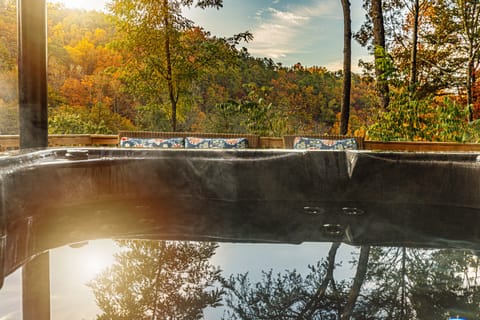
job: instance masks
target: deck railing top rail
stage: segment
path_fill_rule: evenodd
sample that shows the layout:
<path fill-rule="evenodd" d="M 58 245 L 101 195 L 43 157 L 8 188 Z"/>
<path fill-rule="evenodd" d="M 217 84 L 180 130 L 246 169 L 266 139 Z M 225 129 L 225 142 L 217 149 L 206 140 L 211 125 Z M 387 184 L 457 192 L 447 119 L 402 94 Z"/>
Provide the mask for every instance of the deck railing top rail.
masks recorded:
<path fill-rule="evenodd" d="M 385 142 L 379 141 L 365 140 L 361 139 L 357 141 L 360 149 L 379 151 L 433 152 L 480 152 L 480 143 L 431 142 L 409 142 L 405 141 Z M 269 148 L 275 149 L 284 148 L 292 148 L 295 136 L 291 135 L 282 137 L 261 137 L 253 135 L 233 134 L 193 133 L 164 133 L 158 133 L 150 132 L 150 137 L 154 137 L 154 133 L 160 138 L 175 137 L 194 136 L 208 138 L 231 138 L 244 137 L 248 139 L 250 148 L 258 148 L 262 149 Z M 117 135 L 91 134 L 68 134 L 64 135 L 58 134 L 49 135 L 49 146 L 94 146 L 117 147 L 121 136 L 127 132 L 121 132 Z M 19 135 L 0 135 L 0 151 L 19 149 Z M 298 135 L 305 137 L 318 137 L 334 139 L 344 138 L 346 136 L 304 135 Z M 145 132 L 136 132 L 137 136 L 130 135 L 130 137 L 144 137 Z M 129 134 L 134 133 L 130 130 Z"/>

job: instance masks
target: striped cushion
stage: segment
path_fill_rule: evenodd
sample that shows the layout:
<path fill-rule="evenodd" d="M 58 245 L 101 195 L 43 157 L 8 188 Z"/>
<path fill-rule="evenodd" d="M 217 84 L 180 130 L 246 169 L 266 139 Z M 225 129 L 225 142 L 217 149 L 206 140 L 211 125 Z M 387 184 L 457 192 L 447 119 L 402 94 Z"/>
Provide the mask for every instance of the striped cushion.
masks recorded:
<path fill-rule="evenodd" d="M 147 148 L 184 148 L 184 139 L 182 138 L 158 139 L 160 138 L 136 138 L 122 137 L 120 140 L 120 147 Z"/>
<path fill-rule="evenodd" d="M 296 137 L 294 140 L 294 149 L 324 150 L 354 150 L 358 149 L 358 145 L 355 138 L 342 139 L 338 140 L 330 139 L 315 138 L 301 137 Z"/>
<path fill-rule="evenodd" d="M 185 148 L 196 149 L 244 149 L 248 147 L 248 139 L 244 138 L 229 138 L 225 139 L 221 138 L 205 138 L 187 137 L 185 140 Z"/>

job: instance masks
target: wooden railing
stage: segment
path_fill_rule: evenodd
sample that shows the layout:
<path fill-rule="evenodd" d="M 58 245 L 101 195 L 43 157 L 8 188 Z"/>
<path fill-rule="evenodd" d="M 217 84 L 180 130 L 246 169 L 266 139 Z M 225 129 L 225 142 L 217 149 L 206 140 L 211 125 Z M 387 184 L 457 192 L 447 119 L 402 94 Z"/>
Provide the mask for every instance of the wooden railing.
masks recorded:
<path fill-rule="evenodd" d="M 480 143 L 466 143 L 444 142 L 386 142 L 366 140 L 364 142 L 364 149 L 368 150 L 389 151 L 397 151 L 420 152 L 443 152 L 441 151 L 450 152 L 480 152 Z"/>
<path fill-rule="evenodd" d="M 474 143 L 433 142 L 386 142 L 366 140 L 363 143 L 363 148 L 367 150 L 382 151 L 396 151 L 419 152 L 440 152 L 444 151 L 455 152 L 480 152 L 480 144 Z M 115 135 L 89 134 L 79 134 L 57 135 L 49 135 L 49 146 L 97 146 L 114 147 L 118 146 L 119 136 Z M 284 139 L 281 137 L 259 137 L 258 148 L 266 148 L 277 149 L 284 148 Z M 0 135 L 0 151 L 19 149 L 19 135 Z"/>
<path fill-rule="evenodd" d="M 53 147 L 56 146 L 105 146 L 114 147 L 118 145 L 118 135 L 111 135 L 89 134 L 76 134 L 60 135 L 56 134 L 54 135 L 49 135 L 48 139 L 49 141 L 49 146 Z M 0 151 L 15 149 L 19 148 L 19 135 L 0 135 Z"/>

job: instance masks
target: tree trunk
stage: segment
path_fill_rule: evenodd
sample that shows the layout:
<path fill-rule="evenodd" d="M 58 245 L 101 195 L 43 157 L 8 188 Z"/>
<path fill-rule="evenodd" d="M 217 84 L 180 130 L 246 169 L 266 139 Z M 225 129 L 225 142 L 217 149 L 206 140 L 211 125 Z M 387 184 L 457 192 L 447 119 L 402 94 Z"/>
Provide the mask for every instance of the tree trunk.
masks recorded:
<path fill-rule="evenodd" d="M 468 117 L 468 121 L 473 121 L 473 105 L 474 101 L 473 92 L 473 88 L 475 79 L 476 61 L 478 61 L 479 50 L 480 44 L 477 36 L 480 30 L 479 22 L 480 20 L 480 9 L 478 5 L 478 1 L 458 1 L 457 3 L 462 19 L 461 23 L 462 23 L 463 32 L 467 41 L 468 47 L 468 53 L 466 71 L 466 81 L 467 103 L 469 112 Z"/>
<path fill-rule="evenodd" d="M 176 130 L 176 124 L 177 102 L 173 80 L 172 64 L 171 60 L 170 35 L 172 31 L 170 26 L 169 11 L 169 5 L 168 0 L 163 0 L 163 14 L 165 33 L 165 38 L 164 45 L 166 64 L 166 76 L 169 98 L 171 106 L 171 129 L 174 133 Z"/>
<path fill-rule="evenodd" d="M 386 52 L 385 41 L 385 32 L 384 25 L 382 4 L 382 0 L 372 0 L 371 9 L 371 14 L 373 25 L 373 34 L 374 38 L 373 42 L 375 50 L 374 55 L 375 63 L 375 67 L 377 87 L 377 91 L 379 92 L 381 103 L 382 108 L 387 109 L 389 102 L 389 88 L 384 75 L 385 70 L 382 70 L 380 66 L 381 65 L 380 60 L 384 58 L 384 54 L 379 54 L 378 50 L 380 49 Z"/>
<path fill-rule="evenodd" d="M 475 89 L 476 77 L 476 71 L 474 71 L 478 68 L 475 66 L 473 66 L 471 78 L 471 83 L 472 85 L 470 91 L 471 89 L 471 97 L 472 103 L 469 107 L 469 113 L 468 117 L 469 121 L 470 122 L 474 121 L 474 104 L 477 99 L 478 95 L 475 93 L 477 93 Z"/>
<path fill-rule="evenodd" d="M 320 285 L 310 299 L 306 304 L 303 309 L 295 319 L 301 320 L 306 319 L 311 319 L 313 315 L 318 308 L 318 304 L 323 299 L 326 292 L 329 284 L 334 282 L 333 274 L 335 267 L 336 254 L 341 244 L 340 242 L 333 242 L 330 248 L 327 259 L 328 266 L 327 267 L 326 273 Z"/>
<path fill-rule="evenodd" d="M 471 51 L 468 63 L 467 72 L 466 87 L 467 95 L 468 117 L 468 121 L 473 121 L 473 90 L 474 69 L 473 54 Z"/>
<path fill-rule="evenodd" d="M 356 272 L 352 286 L 349 293 L 347 303 L 344 308 L 341 318 L 341 320 L 348 320 L 351 316 L 357 300 L 367 272 L 369 258 L 370 252 L 370 246 L 361 246 L 360 254 Z"/>
<path fill-rule="evenodd" d="M 406 247 L 402 247 L 402 264 L 401 285 L 401 307 L 400 320 L 404 320 L 405 319 L 406 309 L 406 262 Z"/>
<path fill-rule="evenodd" d="M 412 34 L 412 40 L 411 57 L 410 61 L 411 65 L 410 80 L 410 94 L 412 97 L 415 92 L 417 83 L 417 57 L 418 35 L 419 12 L 420 10 L 419 0 L 415 0 L 414 7 L 414 22 Z"/>
<path fill-rule="evenodd" d="M 344 47 L 343 54 L 344 52 L 343 63 L 343 86 L 342 101 L 341 110 L 340 133 L 342 135 L 348 134 L 348 127 L 350 111 L 350 102 L 351 80 L 351 42 L 352 34 L 351 27 L 350 0 L 341 0 L 343 9 L 344 33 Z"/>

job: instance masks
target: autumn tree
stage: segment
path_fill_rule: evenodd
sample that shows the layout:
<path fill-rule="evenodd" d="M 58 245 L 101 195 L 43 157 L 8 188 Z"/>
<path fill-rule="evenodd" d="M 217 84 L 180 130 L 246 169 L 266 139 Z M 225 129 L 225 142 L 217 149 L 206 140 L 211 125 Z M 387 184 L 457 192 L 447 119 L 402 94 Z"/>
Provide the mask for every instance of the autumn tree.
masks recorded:
<path fill-rule="evenodd" d="M 458 39 L 454 40 L 452 25 L 447 22 L 450 18 L 439 12 L 435 2 L 423 0 L 416 0 L 411 2 L 401 1 L 402 5 L 390 6 L 388 11 L 390 30 L 390 52 L 396 68 L 395 81 L 391 82 L 400 90 L 407 87 L 412 99 L 424 99 L 434 95 L 440 95 L 444 89 L 450 90 L 458 84 L 458 66 L 450 59 L 451 55 L 456 49 Z"/>
<path fill-rule="evenodd" d="M 462 74 L 464 67 L 466 42 L 461 34 L 463 33 L 462 13 L 455 9 L 456 5 L 451 1 L 436 1 L 417 0 L 409 2 L 403 0 L 400 5 L 389 7 L 388 16 L 396 18 L 389 18 L 389 24 L 398 26 L 394 31 L 391 27 L 390 43 L 390 51 L 392 55 L 397 73 L 396 77 L 397 87 L 408 87 L 411 95 L 417 98 L 422 99 L 432 95 L 442 95 L 446 91 L 456 90 L 460 87 L 464 88 L 465 78 Z"/>
<path fill-rule="evenodd" d="M 193 1 L 185 0 L 177 0 L 173 1 L 167 0 L 158 1 L 142 0 L 113 0 L 107 7 L 114 16 L 114 21 L 122 34 L 117 43 L 128 56 L 127 63 L 128 81 L 131 85 L 136 84 L 133 89 L 144 100 L 146 104 L 163 105 L 168 101 L 170 107 L 167 113 L 171 124 L 171 130 L 177 131 L 177 109 L 179 101 L 189 88 L 189 84 L 197 75 L 197 58 L 186 54 L 186 46 L 182 38 L 185 31 L 193 27 L 193 22 L 182 16 L 181 8 L 195 6 L 202 8 L 212 7 L 217 9 L 222 7 L 222 0 Z"/>
<path fill-rule="evenodd" d="M 420 8 L 420 0 L 414 0 L 413 8 L 412 12 L 413 18 L 413 25 L 411 45 L 411 52 L 410 65 L 411 63 L 410 72 L 410 78 L 409 82 L 410 92 L 411 96 L 415 92 L 415 88 L 417 84 L 417 63 L 418 41 L 418 30 L 419 26 Z"/>
<path fill-rule="evenodd" d="M 17 55 L 17 42 L 16 37 L 17 33 L 16 26 L 16 1 L 8 0 L 0 0 L 0 7 L 2 11 L 2 14 L 0 18 L 0 72 L 14 69 L 16 65 Z"/>
<path fill-rule="evenodd" d="M 223 291 L 219 288 L 220 270 L 209 262 L 218 245 L 211 243 L 177 242 L 171 241 L 133 241 L 129 240 L 117 242 L 123 250 L 115 255 L 115 263 L 102 272 L 92 281 L 88 285 L 93 291 L 98 306 L 102 312 L 96 319 L 182 319 L 187 320 L 203 318 L 203 310 L 207 307 L 217 307 L 222 297 Z"/>
<path fill-rule="evenodd" d="M 3 13 L 0 17 L 0 134 L 18 134 L 18 92 L 17 59 L 17 50 L 16 2 L 13 0 L 2 0 L 0 3 L 0 9 Z"/>
<path fill-rule="evenodd" d="M 331 72 L 321 67 L 311 67 L 307 68 L 299 64 L 297 64 L 292 67 L 284 67 L 278 68 L 275 75 L 266 86 L 270 88 L 266 97 L 266 101 L 273 104 L 279 113 L 286 121 L 286 126 L 284 132 L 288 134 L 299 133 L 316 133 L 329 132 L 336 121 L 336 114 L 341 111 L 342 89 L 342 72 Z"/>
<path fill-rule="evenodd" d="M 240 48 L 241 42 L 251 39 L 252 34 L 242 33 L 229 38 L 218 38 L 188 21 L 185 27 L 172 20 L 179 11 L 172 10 L 171 55 L 173 89 L 176 93 L 176 130 L 255 132 L 270 136 L 297 133 L 338 132 L 336 115 L 341 111 L 343 72 L 331 72 L 320 66 L 305 67 L 300 63 L 287 67 L 268 58 L 254 57 L 244 48 Z M 148 34 L 147 19 L 142 19 L 142 25 L 129 25 L 117 16 L 100 12 L 70 9 L 58 4 L 48 3 L 48 89 L 51 126 L 50 131 L 58 133 L 89 132 L 113 132 L 121 127 L 130 129 L 133 121 L 137 129 L 163 131 L 172 129 L 172 111 L 166 72 L 164 48 L 165 29 L 154 27 L 156 38 L 145 42 L 139 37 Z M 3 0 L 5 11 L 0 19 L 1 93 L 2 133 L 16 133 L 16 54 L 15 37 L 16 10 L 14 1 Z M 372 98 L 359 96 L 364 84 L 352 73 L 354 85 L 351 101 L 354 113 L 371 104 Z M 132 29 L 138 37 L 129 40 L 123 32 Z M 135 12 L 126 8 L 124 12 L 134 18 Z M 115 126 L 112 120 L 118 118 L 119 123 Z M 133 4 L 125 0 L 124 6 Z M 160 9 L 162 2 L 155 2 Z M 159 16 L 158 23 L 165 23 Z M 109 17 L 118 21 L 115 25 Z M 201 4 L 193 1 L 189 5 Z M 148 55 L 148 49 L 155 54 Z M 358 116 L 355 121 L 358 128 Z"/>
<path fill-rule="evenodd" d="M 473 121 L 473 111 L 472 107 L 473 103 L 473 86 L 475 82 L 475 72 L 478 68 L 480 64 L 480 3 L 475 0 L 451 0 L 449 4 L 443 1 L 439 1 L 443 7 L 442 9 L 451 14 L 451 23 L 457 27 L 458 37 L 462 38 L 461 44 L 458 48 L 462 54 L 464 59 L 465 86 L 466 96 L 466 102 L 470 109 L 468 117 L 468 121 Z"/>
<path fill-rule="evenodd" d="M 390 92 L 388 84 L 388 80 L 391 70 L 389 67 L 389 57 L 386 42 L 386 35 L 383 8 L 384 6 L 384 0 L 364 0 L 364 7 L 367 11 L 366 20 L 359 31 L 355 36 L 356 39 L 361 45 L 369 47 L 373 54 L 374 58 L 374 65 L 373 67 L 375 74 L 377 88 L 380 99 L 380 106 L 384 109 L 388 108 L 390 97 Z"/>
<path fill-rule="evenodd" d="M 58 134 L 79 133 L 116 133 L 120 130 L 131 130 L 135 128 L 129 119 L 132 115 L 129 98 L 123 92 L 118 73 L 114 69 L 120 65 L 121 59 L 118 53 L 110 48 L 108 44 L 114 35 L 114 27 L 107 21 L 105 13 L 93 11 L 67 9 L 62 5 L 49 3 L 48 8 L 48 48 L 49 122 L 49 132 Z"/>

